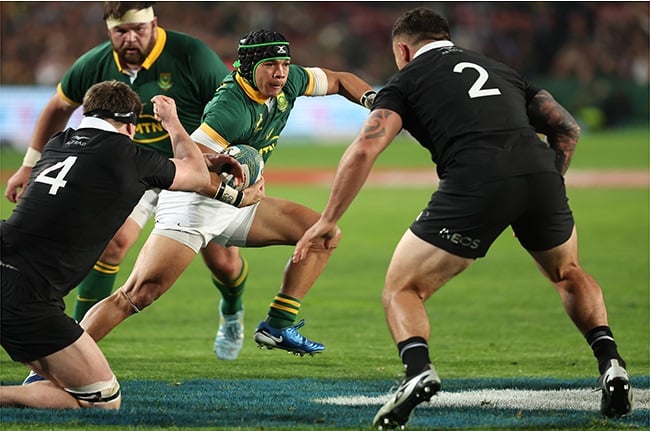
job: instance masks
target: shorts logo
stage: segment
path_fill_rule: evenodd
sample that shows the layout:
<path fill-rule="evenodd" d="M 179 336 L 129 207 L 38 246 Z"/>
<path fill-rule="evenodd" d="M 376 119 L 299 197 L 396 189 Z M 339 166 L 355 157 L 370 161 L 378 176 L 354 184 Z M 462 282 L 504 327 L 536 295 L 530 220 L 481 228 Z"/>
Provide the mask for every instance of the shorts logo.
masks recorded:
<path fill-rule="evenodd" d="M 458 233 L 453 233 L 447 228 L 442 228 L 439 232 L 439 236 L 455 244 L 472 249 L 477 249 L 480 244 L 480 239 L 474 239 L 470 237 L 462 235 Z"/>

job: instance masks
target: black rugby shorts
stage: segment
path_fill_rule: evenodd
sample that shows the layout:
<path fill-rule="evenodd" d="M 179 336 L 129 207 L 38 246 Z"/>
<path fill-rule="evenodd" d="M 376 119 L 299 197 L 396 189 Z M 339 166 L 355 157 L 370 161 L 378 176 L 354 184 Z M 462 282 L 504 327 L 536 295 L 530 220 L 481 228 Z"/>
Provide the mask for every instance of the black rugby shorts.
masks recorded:
<path fill-rule="evenodd" d="M 48 285 L 36 286 L 17 270 L 3 264 L 0 268 L 1 285 L 0 334 L 0 343 L 14 361 L 21 362 L 30 362 L 44 357 L 63 349 L 76 341 L 83 334 L 83 329 L 71 318 L 65 314 L 61 304 L 48 300 Z"/>
<path fill-rule="evenodd" d="M 469 187 L 465 187 L 451 180 L 441 181 L 439 188 L 433 195 L 427 207 L 410 226 L 410 230 L 421 239 L 455 255 L 468 258 L 477 258 L 485 256 L 492 243 L 508 226 L 512 226 L 514 232 L 522 246 L 529 251 L 545 251 L 566 242 L 570 236 L 574 226 L 574 220 L 568 201 L 563 177 L 556 173 L 551 172 L 524 175 L 492 181 Z"/>

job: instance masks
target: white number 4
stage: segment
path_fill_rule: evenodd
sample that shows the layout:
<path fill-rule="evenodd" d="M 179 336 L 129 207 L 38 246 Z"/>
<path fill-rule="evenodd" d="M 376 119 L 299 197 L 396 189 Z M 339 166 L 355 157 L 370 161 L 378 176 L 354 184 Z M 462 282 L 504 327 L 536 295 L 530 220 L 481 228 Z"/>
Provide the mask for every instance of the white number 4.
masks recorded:
<path fill-rule="evenodd" d="M 483 85 L 487 82 L 489 75 L 487 71 L 482 66 L 469 62 L 460 62 L 454 67 L 453 71 L 457 73 L 462 73 L 465 68 L 470 68 L 475 70 L 478 72 L 478 76 L 476 80 L 469 90 L 468 94 L 470 98 L 475 98 L 488 96 L 501 95 L 499 88 L 483 88 Z"/>
<path fill-rule="evenodd" d="M 68 182 L 64 178 L 77 160 L 77 156 L 69 156 L 63 161 L 55 164 L 45 169 L 36 177 L 35 181 L 51 185 L 49 192 L 49 194 L 53 195 L 57 194 L 59 188 L 64 188 Z M 51 173 L 58 171 L 55 176 L 47 176 Z"/>

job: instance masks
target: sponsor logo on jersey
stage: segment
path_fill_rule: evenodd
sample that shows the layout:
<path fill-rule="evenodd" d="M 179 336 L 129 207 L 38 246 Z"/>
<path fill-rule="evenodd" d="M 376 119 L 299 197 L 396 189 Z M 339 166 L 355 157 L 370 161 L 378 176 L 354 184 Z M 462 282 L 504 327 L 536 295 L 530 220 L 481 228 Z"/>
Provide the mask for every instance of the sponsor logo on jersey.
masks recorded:
<path fill-rule="evenodd" d="M 171 73 L 161 73 L 159 77 L 159 79 L 158 84 L 161 89 L 165 91 L 169 90 L 172 86 L 172 78 Z"/>
<path fill-rule="evenodd" d="M 156 119 L 150 114 L 142 114 L 138 119 L 134 141 L 139 144 L 152 144 L 169 139 L 168 133 Z"/>

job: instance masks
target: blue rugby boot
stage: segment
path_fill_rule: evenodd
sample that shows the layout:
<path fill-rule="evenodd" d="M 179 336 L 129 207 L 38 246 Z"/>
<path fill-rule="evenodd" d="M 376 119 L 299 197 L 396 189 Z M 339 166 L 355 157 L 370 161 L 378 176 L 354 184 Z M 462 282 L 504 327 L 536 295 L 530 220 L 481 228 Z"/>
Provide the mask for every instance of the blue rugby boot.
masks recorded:
<path fill-rule="evenodd" d="M 416 406 L 423 402 L 429 401 L 440 389 L 441 381 L 432 365 L 417 375 L 403 381 L 395 393 L 380 409 L 375 416 L 373 422 L 373 426 L 379 430 L 384 430 L 397 428 L 404 429 L 404 426 L 410 418 L 412 413 Z"/>
<path fill-rule="evenodd" d="M 45 381 L 46 379 L 32 370 L 31 369 L 28 375 L 23 382 L 22 385 L 26 385 L 39 381 Z"/>
<path fill-rule="evenodd" d="M 312 356 L 325 350 L 325 346 L 319 343 L 308 339 L 299 333 L 298 329 L 305 325 L 305 321 L 301 320 L 298 324 L 282 329 L 271 328 L 266 321 L 262 321 L 258 326 L 254 334 L 254 338 L 259 348 L 264 348 L 271 349 L 275 348 L 282 349 L 297 355 L 302 356 L 306 354 Z"/>
<path fill-rule="evenodd" d="M 605 417 L 614 418 L 626 416 L 631 413 L 633 406 L 633 396 L 628 374 L 625 369 L 620 365 L 618 360 L 614 359 L 609 361 L 609 366 L 599 380 L 602 389 L 601 412 Z"/>

